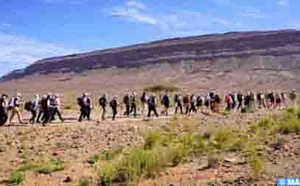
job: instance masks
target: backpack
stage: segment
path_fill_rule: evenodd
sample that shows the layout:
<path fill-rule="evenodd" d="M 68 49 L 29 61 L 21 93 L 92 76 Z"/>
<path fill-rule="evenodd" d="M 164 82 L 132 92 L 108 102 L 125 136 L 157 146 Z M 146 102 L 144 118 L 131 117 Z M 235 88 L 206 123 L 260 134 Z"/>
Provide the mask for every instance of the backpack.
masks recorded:
<path fill-rule="evenodd" d="M 105 106 L 106 102 L 105 104 L 105 98 L 103 97 L 102 96 L 99 100 L 99 105 L 101 106 Z"/>
<path fill-rule="evenodd" d="M 123 103 L 126 104 L 129 102 L 129 96 L 127 94 L 123 99 Z"/>
<path fill-rule="evenodd" d="M 170 102 L 169 96 L 168 95 L 164 95 L 163 98 L 163 103 L 165 104 L 169 104 Z"/>
<path fill-rule="evenodd" d="M 83 105 L 83 101 L 81 97 L 77 98 L 77 103 L 80 107 L 81 106 Z"/>
<path fill-rule="evenodd" d="M 24 108 L 26 111 L 30 111 L 32 109 L 32 105 L 33 105 L 32 101 L 29 101 L 24 104 Z"/>
<path fill-rule="evenodd" d="M 189 103 L 189 97 L 187 96 L 186 95 L 183 99 L 183 103 Z"/>
<path fill-rule="evenodd" d="M 146 102 L 146 94 L 144 93 L 141 97 L 141 102 L 144 103 Z"/>

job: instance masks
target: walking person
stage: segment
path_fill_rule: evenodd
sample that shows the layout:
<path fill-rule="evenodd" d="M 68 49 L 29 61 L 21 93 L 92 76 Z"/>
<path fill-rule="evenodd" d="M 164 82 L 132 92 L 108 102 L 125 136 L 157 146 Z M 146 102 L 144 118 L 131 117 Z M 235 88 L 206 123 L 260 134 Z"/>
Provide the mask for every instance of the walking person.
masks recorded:
<path fill-rule="evenodd" d="M 37 115 L 37 111 L 39 104 L 39 95 L 35 95 L 33 99 L 33 100 L 26 102 L 24 106 L 24 109 L 30 112 L 31 114 L 31 118 L 29 119 L 29 123 L 32 124 L 36 123 L 35 122 L 36 117 Z"/>
<path fill-rule="evenodd" d="M 170 115 L 169 114 L 169 110 L 171 102 L 171 98 L 169 94 L 167 92 L 162 98 L 162 104 L 164 105 L 165 109 L 164 111 L 166 116 Z"/>
<path fill-rule="evenodd" d="M 230 94 L 228 95 L 226 95 L 225 98 L 225 102 L 227 106 L 226 105 L 225 111 L 230 111 L 232 107 L 232 103 L 231 96 Z"/>
<path fill-rule="evenodd" d="M 294 88 L 290 93 L 289 97 L 291 101 L 291 102 L 292 106 L 291 104 L 292 107 L 296 107 L 296 100 L 297 96 Z"/>
<path fill-rule="evenodd" d="M 126 94 L 123 98 L 123 104 L 124 104 L 126 109 L 124 113 L 124 116 L 125 114 L 128 118 L 129 116 L 131 104 L 130 103 L 130 98 L 129 94 Z"/>
<path fill-rule="evenodd" d="M 80 107 L 80 115 L 78 121 L 81 122 L 83 118 L 87 118 L 88 121 L 90 121 L 90 115 L 92 107 L 92 103 L 90 97 L 89 98 L 88 93 L 84 93 L 83 96 L 77 99 L 78 103 L 78 104 Z"/>
<path fill-rule="evenodd" d="M 13 120 L 15 115 L 17 115 L 18 120 L 20 124 L 24 124 L 23 120 L 22 122 L 21 112 L 19 107 L 20 107 L 22 95 L 19 93 L 18 92 L 16 96 L 11 98 L 9 102 L 9 106 L 8 109 L 11 113 L 9 121 L 9 124 L 12 124 L 12 120 Z"/>
<path fill-rule="evenodd" d="M 205 102 L 204 102 L 206 109 L 206 113 L 210 113 L 211 109 L 211 98 L 209 93 L 208 93 L 205 98 Z"/>
<path fill-rule="evenodd" d="M 189 114 L 192 112 L 197 113 L 196 102 L 197 104 L 197 99 L 195 95 L 193 93 L 190 98 L 190 105 Z"/>
<path fill-rule="evenodd" d="M 134 91 L 130 97 L 129 96 L 130 102 L 130 104 L 131 108 L 128 114 L 129 116 L 133 111 L 133 115 L 135 119 L 137 116 L 137 104 L 136 100 L 137 102 L 136 98 L 136 94 Z"/>
<path fill-rule="evenodd" d="M 49 93 L 46 98 L 41 101 L 41 105 L 43 112 L 42 125 L 44 126 L 48 123 L 50 122 L 51 118 L 51 109 L 50 111 L 51 102 L 50 104 L 51 94 Z"/>
<path fill-rule="evenodd" d="M 187 95 L 185 95 L 183 99 L 183 103 L 185 110 L 185 114 L 186 116 L 189 112 L 190 104 L 190 97 L 187 93 Z"/>
<path fill-rule="evenodd" d="M 141 98 L 140 97 L 141 104 L 142 110 L 141 108 L 141 113 L 144 119 L 145 115 L 145 111 L 147 104 L 147 98 L 148 100 L 146 93 L 147 92 L 143 92 Z"/>
<path fill-rule="evenodd" d="M 242 110 L 243 108 L 243 103 L 244 97 L 241 91 L 239 91 L 239 93 L 237 95 L 237 101 L 238 103 L 237 110 Z"/>
<path fill-rule="evenodd" d="M 196 107 L 197 105 L 197 110 L 200 110 L 201 112 L 205 111 L 203 109 L 203 107 L 205 100 L 204 96 L 200 95 L 198 97 L 197 95 Z"/>
<path fill-rule="evenodd" d="M 7 122 L 8 118 L 8 112 L 7 114 L 8 110 L 7 112 L 8 104 L 7 100 L 8 96 L 6 94 L 2 94 L 0 98 L 0 126 L 2 126 Z"/>
<path fill-rule="evenodd" d="M 156 109 L 157 105 L 157 101 L 156 96 L 154 93 L 148 100 L 148 112 L 147 117 L 150 118 L 151 114 L 152 111 L 154 113 L 156 117 L 160 117 L 159 116 Z"/>
<path fill-rule="evenodd" d="M 60 110 L 60 104 L 61 106 L 60 98 L 58 94 L 53 95 L 50 99 L 50 110 L 51 114 L 50 119 L 51 117 L 50 122 L 54 120 L 55 120 L 55 115 L 57 114 L 59 118 L 62 123 L 64 122 L 64 118 L 63 120 Z"/>
<path fill-rule="evenodd" d="M 100 113 L 101 117 L 101 121 L 104 121 L 105 120 L 106 108 L 108 102 L 107 100 L 107 96 L 108 98 L 107 94 L 104 94 L 103 96 L 99 98 L 99 104 L 101 108 L 101 115 Z"/>
<path fill-rule="evenodd" d="M 118 95 L 114 96 L 112 100 L 110 102 L 110 106 L 112 109 L 112 120 L 114 121 L 117 115 L 117 108 L 119 104 L 118 100 L 118 96 L 116 96 Z"/>
<path fill-rule="evenodd" d="M 177 114 L 178 108 L 180 109 L 180 113 L 183 114 L 183 99 L 181 95 L 180 94 L 176 94 L 174 98 L 175 108 L 175 114 Z"/>

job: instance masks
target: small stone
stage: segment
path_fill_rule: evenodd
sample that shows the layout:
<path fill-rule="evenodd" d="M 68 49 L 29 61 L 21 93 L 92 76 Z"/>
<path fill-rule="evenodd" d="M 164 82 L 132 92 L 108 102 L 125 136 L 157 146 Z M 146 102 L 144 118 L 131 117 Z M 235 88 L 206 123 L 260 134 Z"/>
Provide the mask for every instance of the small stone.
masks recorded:
<path fill-rule="evenodd" d="M 63 181 L 63 182 L 68 183 L 72 181 L 71 177 L 67 176 L 69 177 L 66 177 Z"/>

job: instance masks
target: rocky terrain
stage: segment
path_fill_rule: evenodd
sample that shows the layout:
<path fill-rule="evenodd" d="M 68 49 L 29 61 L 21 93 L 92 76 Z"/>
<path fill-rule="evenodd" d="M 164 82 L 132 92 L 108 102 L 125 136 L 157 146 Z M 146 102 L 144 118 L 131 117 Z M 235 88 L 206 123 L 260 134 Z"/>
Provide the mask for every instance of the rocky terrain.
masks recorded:
<path fill-rule="evenodd" d="M 117 94 L 134 89 L 138 91 L 150 84 L 161 83 L 172 83 L 178 85 L 183 91 L 188 90 L 203 91 L 209 89 L 224 91 L 241 89 L 245 90 L 254 89 L 266 89 L 285 90 L 293 88 L 300 89 L 300 31 L 292 30 L 280 30 L 265 32 L 237 32 L 199 36 L 197 37 L 177 38 L 113 49 L 102 50 L 93 52 L 59 57 L 55 57 L 38 61 L 21 70 L 14 71 L 3 77 L 0 84 L 0 90 L 4 89 L 9 93 L 13 93 L 18 90 L 28 94 L 35 92 L 55 91 L 61 93 L 79 92 L 85 90 L 89 91 L 94 94 L 99 94 L 105 91 Z"/>
<path fill-rule="evenodd" d="M 193 133 L 199 131 L 204 132 L 216 127 L 216 129 L 224 132 L 232 130 L 237 134 L 248 133 L 249 126 L 254 132 L 255 127 L 251 127 L 258 120 L 280 114 L 283 111 L 277 111 L 261 110 L 263 111 L 242 115 L 234 112 L 228 115 L 213 113 L 209 115 L 203 114 L 192 115 L 188 118 L 164 118 L 147 121 L 140 119 L 118 119 L 115 123 L 109 120 L 102 123 L 86 122 L 79 124 L 74 122 L 75 112 L 64 113 L 69 117 L 66 124 L 55 123 L 45 127 L 37 125 L 15 125 L 0 128 L 0 185 L 9 185 L 19 183 L 26 186 L 39 186 L 78 185 L 83 186 L 87 184 L 92 185 L 105 185 L 100 180 L 100 171 L 105 168 L 105 163 L 110 157 L 114 151 L 125 152 L 148 141 L 146 137 L 147 132 L 156 130 L 163 131 L 176 131 L 177 135 Z M 300 153 L 300 138 L 299 133 L 292 133 L 283 135 L 277 135 L 276 139 L 263 138 L 264 148 L 258 151 L 263 160 L 255 160 L 263 163 L 263 167 L 258 166 L 255 170 L 259 173 L 264 170 L 261 176 L 252 178 L 252 160 L 247 159 L 244 152 L 224 150 L 220 156 L 222 160 L 222 164 L 211 165 L 210 157 L 205 155 L 190 156 L 183 160 L 176 166 L 168 167 L 151 179 L 141 179 L 128 185 L 196 185 L 274 185 L 276 177 L 297 177 L 300 170 L 298 162 Z M 257 125 L 263 127 L 268 126 L 267 121 Z M 225 142 L 230 136 L 223 136 Z M 299 117 L 297 122 L 299 126 Z M 113 185 L 121 185 L 117 183 Z"/>

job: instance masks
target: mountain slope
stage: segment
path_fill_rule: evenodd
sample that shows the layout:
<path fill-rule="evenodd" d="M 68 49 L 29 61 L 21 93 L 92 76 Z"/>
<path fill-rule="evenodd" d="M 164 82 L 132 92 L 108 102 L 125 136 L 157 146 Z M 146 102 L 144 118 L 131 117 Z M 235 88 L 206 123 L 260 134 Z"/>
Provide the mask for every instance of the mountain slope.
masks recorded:
<path fill-rule="evenodd" d="M 141 65 L 158 63 L 166 61 L 170 63 L 179 62 L 185 60 L 195 60 L 199 61 L 208 60 L 212 61 L 216 59 L 241 58 L 247 58 L 253 56 L 271 56 L 276 57 L 291 56 L 300 54 L 300 31 L 292 30 L 283 30 L 279 31 L 257 32 L 236 32 L 221 34 L 207 35 L 194 37 L 178 38 L 142 44 L 119 48 L 96 51 L 88 53 L 76 54 L 59 57 L 55 57 L 38 61 L 21 71 L 13 71 L 1 79 L 5 81 L 34 74 L 46 74 L 60 72 L 66 73 L 69 72 L 80 72 L 93 69 L 106 68 L 115 66 L 120 68 L 141 66 Z M 262 61 L 260 65 L 253 65 L 253 69 L 257 69 L 261 68 L 268 69 L 284 69 L 288 70 L 295 69 L 300 69 L 300 64 L 298 60 L 287 62 L 278 62 L 274 61 L 273 64 L 267 64 Z M 229 69 L 234 70 L 245 68 L 246 64 L 232 64 Z M 220 66 L 212 70 L 224 70 L 224 67 Z M 210 68 L 209 66 L 201 65 L 201 68 Z"/>

